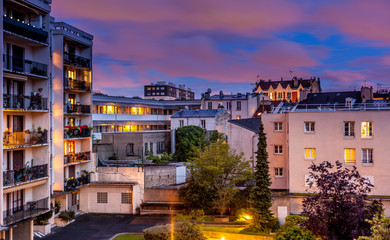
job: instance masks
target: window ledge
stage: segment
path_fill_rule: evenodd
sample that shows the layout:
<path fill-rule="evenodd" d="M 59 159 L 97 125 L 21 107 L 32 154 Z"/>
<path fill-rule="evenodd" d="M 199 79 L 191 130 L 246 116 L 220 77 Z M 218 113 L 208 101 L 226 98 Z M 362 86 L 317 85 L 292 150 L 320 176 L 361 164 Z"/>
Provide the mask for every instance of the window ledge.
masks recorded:
<path fill-rule="evenodd" d="M 363 137 L 362 135 L 361 139 L 364 140 L 369 140 L 373 139 L 373 136 L 367 137 Z"/>
<path fill-rule="evenodd" d="M 276 178 L 281 179 L 279 178 L 284 178 L 284 176 L 273 176 Z"/>
<path fill-rule="evenodd" d="M 345 166 L 355 166 L 357 164 L 355 163 L 344 163 Z"/>
<path fill-rule="evenodd" d="M 274 155 L 283 155 L 283 153 L 274 153 Z"/>
<path fill-rule="evenodd" d="M 308 161 L 313 161 L 317 159 L 314 158 L 303 158 Z"/>
<path fill-rule="evenodd" d="M 315 134 L 315 131 L 304 131 L 305 134 Z"/>
<path fill-rule="evenodd" d="M 344 139 L 350 140 L 354 140 L 355 138 L 355 136 L 344 136 Z"/>
<path fill-rule="evenodd" d="M 372 167 L 375 165 L 372 163 L 362 163 L 362 166 L 367 167 Z"/>
<path fill-rule="evenodd" d="M 275 130 L 272 132 L 279 132 L 280 133 L 284 131 L 282 130 Z"/>

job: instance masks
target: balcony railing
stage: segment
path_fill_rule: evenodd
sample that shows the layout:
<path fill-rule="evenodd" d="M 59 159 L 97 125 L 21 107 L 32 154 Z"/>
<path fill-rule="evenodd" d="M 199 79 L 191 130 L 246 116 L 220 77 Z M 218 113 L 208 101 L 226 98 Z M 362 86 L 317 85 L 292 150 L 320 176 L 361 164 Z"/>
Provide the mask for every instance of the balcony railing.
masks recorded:
<path fill-rule="evenodd" d="M 29 202 L 24 205 L 3 211 L 3 225 L 9 225 L 23 220 L 29 218 L 35 217 L 49 210 L 48 205 L 49 198 L 45 198 L 40 200 Z"/>
<path fill-rule="evenodd" d="M 39 132 L 31 132 L 27 130 L 23 132 L 4 132 L 3 135 L 3 147 L 22 147 L 27 146 L 44 144 L 48 143 L 48 131 L 46 130 Z"/>
<path fill-rule="evenodd" d="M 38 179 L 46 177 L 48 177 L 47 163 L 42 165 L 32 166 L 31 168 L 27 167 L 22 167 L 18 169 L 4 171 L 3 174 L 3 186 L 8 187 L 14 186 L 24 182 L 32 181 Z"/>
<path fill-rule="evenodd" d="M 65 126 L 64 129 L 64 139 L 80 138 L 84 138 L 91 137 L 91 132 L 92 130 L 86 125 L 84 126 Z"/>
<path fill-rule="evenodd" d="M 64 83 L 64 87 L 68 89 L 75 90 L 86 91 L 90 92 L 91 91 L 91 87 L 89 82 L 83 80 L 79 80 L 70 78 L 65 78 Z"/>
<path fill-rule="evenodd" d="M 24 74 L 38 75 L 39 76 L 47 77 L 47 65 L 45 64 L 25 59 L 7 55 L 3 54 L 3 69 L 6 70 L 13 72 Z"/>
<path fill-rule="evenodd" d="M 77 114 L 90 114 L 91 112 L 91 107 L 90 105 L 72 104 L 67 104 L 63 106 L 65 107 L 64 108 L 66 113 Z"/>
<path fill-rule="evenodd" d="M 89 174 L 87 175 L 82 175 L 81 177 L 77 178 L 71 178 L 64 182 L 64 190 L 67 191 L 71 191 L 76 189 L 79 188 L 79 187 L 90 183 L 90 176 Z"/>
<path fill-rule="evenodd" d="M 64 155 L 64 164 L 69 164 L 82 162 L 86 161 L 91 160 L 90 155 L 90 151 L 86 152 L 81 152 L 73 154 Z"/>
<path fill-rule="evenodd" d="M 3 108 L 5 109 L 18 110 L 48 110 L 48 99 L 41 96 L 32 94 L 29 96 L 22 95 L 4 94 L 3 97 Z"/>
<path fill-rule="evenodd" d="M 4 30 L 8 31 L 13 33 L 42 43 L 47 44 L 48 34 L 49 33 L 43 30 L 24 23 L 8 17 L 4 16 L 3 15 L 3 20 Z"/>
<path fill-rule="evenodd" d="M 67 63 L 75 65 L 82 67 L 89 68 L 91 68 L 91 63 L 90 59 L 85 58 L 77 55 L 66 52 L 64 52 L 64 62 Z"/>

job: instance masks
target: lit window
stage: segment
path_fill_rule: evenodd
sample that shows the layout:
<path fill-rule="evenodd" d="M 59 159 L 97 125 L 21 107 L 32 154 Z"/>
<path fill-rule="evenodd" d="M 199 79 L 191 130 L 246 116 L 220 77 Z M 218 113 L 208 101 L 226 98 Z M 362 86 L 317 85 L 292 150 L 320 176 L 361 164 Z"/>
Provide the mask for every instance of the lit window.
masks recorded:
<path fill-rule="evenodd" d="M 283 92 L 278 92 L 278 99 L 282 99 L 283 97 Z"/>
<path fill-rule="evenodd" d="M 305 148 L 305 159 L 315 159 L 316 151 L 316 149 L 314 148 Z"/>
<path fill-rule="evenodd" d="M 362 122 L 361 123 L 361 137 L 364 138 L 368 138 L 373 136 L 372 130 L 373 122 L 369 121 L 364 121 Z"/>
<path fill-rule="evenodd" d="M 204 129 L 206 129 L 206 120 L 201 120 L 201 127 Z"/>
<path fill-rule="evenodd" d="M 97 203 L 108 203 L 108 193 L 106 192 L 97 192 Z"/>
<path fill-rule="evenodd" d="M 352 136 L 356 135 L 354 133 L 354 122 L 350 121 L 346 121 L 348 122 L 344 122 L 344 136 Z"/>
<path fill-rule="evenodd" d="M 274 131 L 282 131 L 282 129 L 283 123 L 281 122 L 274 122 Z"/>
<path fill-rule="evenodd" d="M 275 95 L 273 94 L 275 93 L 270 92 L 269 95 L 270 96 L 270 100 L 274 100 Z"/>
<path fill-rule="evenodd" d="M 283 150 L 282 145 L 275 145 L 274 148 L 274 153 L 277 154 L 282 154 L 283 152 Z"/>
<path fill-rule="evenodd" d="M 179 127 L 184 127 L 184 120 L 179 120 Z"/>
<path fill-rule="evenodd" d="M 121 203 L 124 204 L 132 204 L 132 194 L 130 193 L 121 193 Z"/>
<path fill-rule="evenodd" d="M 315 130 L 315 122 L 305 122 L 304 125 L 304 132 L 307 133 L 313 133 Z"/>
<path fill-rule="evenodd" d="M 275 170 L 275 177 L 283 177 L 283 168 L 274 168 Z"/>
<path fill-rule="evenodd" d="M 237 119 L 241 119 L 241 115 L 237 115 L 236 117 Z"/>
<path fill-rule="evenodd" d="M 116 112 L 117 108 L 118 107 L 112 106 L 107 106 L 107 114 L 116 114 L 117 110 Z"/>
<path fill-rule="evenodd" d="M 367 163 L 369 164 L 373 163 L 373 149 L 362 149 L 362 163 Z"/>
<path fill-rule="evenodd" d="M 149 88 L 148 86 L 147 90 L 151 90 L 150 86 Z"/>
<path fill-rule="evenodd" d="M 344 148 L 344 153 L 345 163 L 354 163 L 356 162 L 355 155 L 355 149 L 353 148 L 346 148 L 345 150 Z"/>

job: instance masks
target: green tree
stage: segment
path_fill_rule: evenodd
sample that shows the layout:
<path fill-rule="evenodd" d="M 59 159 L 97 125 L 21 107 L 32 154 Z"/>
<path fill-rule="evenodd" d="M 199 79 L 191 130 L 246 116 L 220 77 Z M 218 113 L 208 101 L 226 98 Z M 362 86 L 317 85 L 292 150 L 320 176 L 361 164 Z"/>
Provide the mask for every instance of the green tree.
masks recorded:
<path fill-rule="evenodd" d="M 269 167 L 268 154 L 266 149 L 267 145 L 263 124 L 261 122 L 259 129 L 259 134 L 256 155 L 256 163 L 254 176 L 255 184 L 252 189 L 251 202 L 252 200 L 252 206 L 255 211 L 254 221 L 252 227 L 251 225 L 252 230 L 263 231 L 269 231 L 272 227 L 271 225 L 274 220 L 270 209 L 272 205 L 271 191 L 270 188 L 271 184 L 271 180 L 269 171 Z"/>
<path fill-rule="evenodd" d="M 151 161 L 156 164 L 165 164 L 169 163 L 170 160 L 172 160 L 172 154 L 168 154 L 165 152 L 160 156 L 154 155 L 149 151 L 147 151 L 146 159 Z"/>
<path fill-rule="evenodd" d="M 371 226 L 370 231 L 371 229 L 371 236 L 362 236 L 357 239 L 360 240 L 390 240 L 390 219 L 386 218 L 382 211 L 382 213 L 381 214 L 377 214 L 372 220 L 366 220 Z"/>
<path fill-rule="evenodd" d="M 176 134 L 176 151 L 174 155 L 175 159 L 179 161 L 185 162 L 192 158 L 196 156 L 196 149 L 200 147 L 203 148 L 206 144 L 206 130 L 203 129 L 197 126 L 186 126 L 177 129 Z"/>
<path fill-rule="evenodd" d="M 190 177 L 187 180 L 187 186 L 182 189 L 179 193 L 181 196 L 190 201 L 188 204 L 191 208 L 198 208 L 200 198 L 206 193 L 212 196 L 212 198 L 200 199 L 200 202 L 211 202 L 214 210 L 223 215 L 233 200 L 235 195 L 240 190 L 236 186 L 237 183 L 245 181 L 251 178 L 251 170 L 249 162 L 243 158 L 243 153 L 236 154 L 235 150 L 230 148 L 228 144 L 219 140 L 218 142 L 211 143 L 203 149 L 199 148 L 196 152 L 196 157 L 189 161 L 187 165 Z M 199 190 L 203 190 L 196 197 L 192 196 L 189 199 L 182 195 L 184 193 L 195 192 Z M 199 206 L 206 211 L 203 206 Z M 197 189 L 190 189 L 194 187 Z"/>

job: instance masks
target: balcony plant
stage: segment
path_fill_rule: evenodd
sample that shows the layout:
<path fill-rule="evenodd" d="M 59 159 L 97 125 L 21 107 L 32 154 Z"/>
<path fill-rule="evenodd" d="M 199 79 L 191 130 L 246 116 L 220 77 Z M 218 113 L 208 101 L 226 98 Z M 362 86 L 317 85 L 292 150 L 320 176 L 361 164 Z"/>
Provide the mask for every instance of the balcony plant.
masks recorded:
<path fill-rule="evenodd" d="M 73 177 L 69 178 L 66 182 L 65 187 L 65 191 L 70 191 L 76 188 L 79 184 L 78 180 Z"/>

